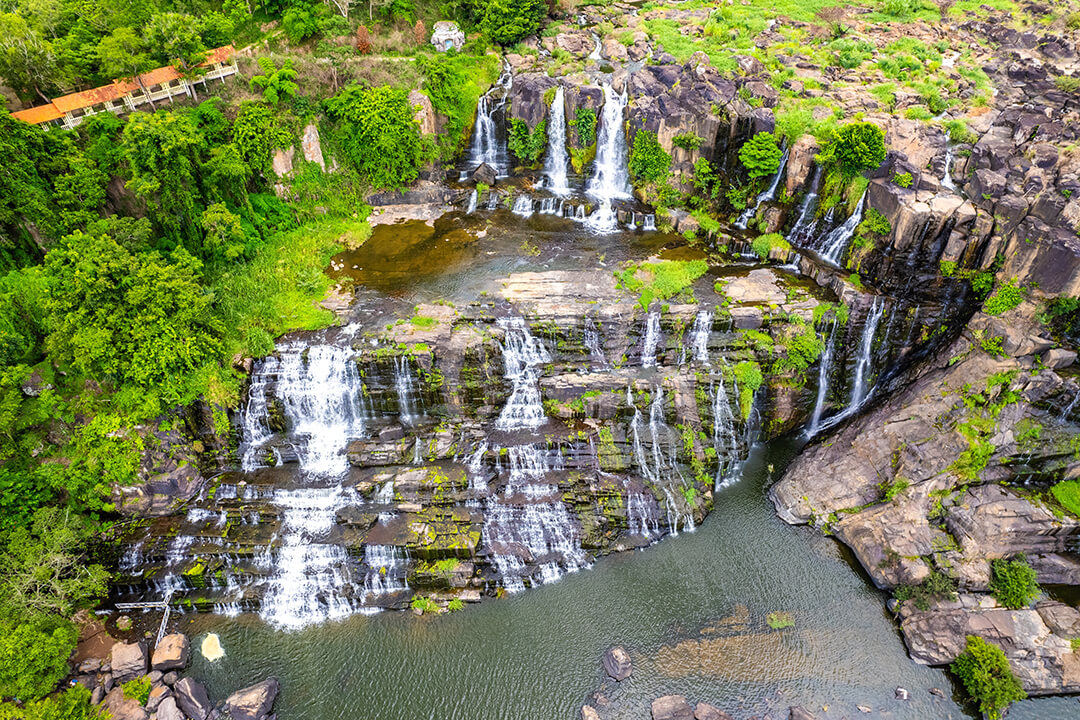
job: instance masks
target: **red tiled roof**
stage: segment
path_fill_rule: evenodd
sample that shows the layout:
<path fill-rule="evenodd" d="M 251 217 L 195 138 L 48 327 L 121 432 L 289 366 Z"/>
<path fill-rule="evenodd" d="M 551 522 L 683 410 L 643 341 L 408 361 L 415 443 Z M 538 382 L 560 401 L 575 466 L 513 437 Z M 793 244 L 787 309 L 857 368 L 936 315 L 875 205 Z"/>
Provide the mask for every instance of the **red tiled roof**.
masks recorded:
<path fill-rule="evenodd" d="M 38 124 L 58 119 L 63 117 L 63 113 L 58 110 L 51 102 L 50 104 L 38 106 L 12 113 L 12 117 L 31 124 Z"/>
<path fill-rule="evenodd" d="M 114 80 L 111 84 L 55 98 L 48 104 L 34 107 L 12 113 L 12 117 L 31 124 L 38 124 L 63 117 L 64 114 L 110 101 L 117 101 L 137 89 L 139 85 L 129 80 Z M 179 79 L 182 75 L 172 66 L 165 66 L 142 74 L 138 78 L 145 87 L 149 88 L 155 85 Z M 235 53 L 235 49 L 231 44 L 208 51 L 206 58 L 199 66 L 208 66 L 229 60 Z"/>

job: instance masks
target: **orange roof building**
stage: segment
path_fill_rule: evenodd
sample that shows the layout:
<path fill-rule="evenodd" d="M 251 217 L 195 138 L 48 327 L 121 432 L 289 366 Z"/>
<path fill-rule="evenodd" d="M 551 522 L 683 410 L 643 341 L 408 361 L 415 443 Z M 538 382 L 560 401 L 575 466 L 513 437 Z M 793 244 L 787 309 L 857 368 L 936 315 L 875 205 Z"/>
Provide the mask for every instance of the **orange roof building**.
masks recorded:
<path fill-rule="evenodd" d="M 173 65 L 160 67 L 131 79 L 115 80 L 107 85 L 55 98 L 49 103 L 12 113 L 12 117 L 28 123 L 74 128 L 87 117 L 103 112 L 123 113 L 133 111 L 140 105 L 153 101 L 171 99 L 179 94 L 195 97 L 195 87 L 211 80 L 224 78 L 238 73 L 234 46 L 228 45 L 207 51 L 206 59 L 197 66 L 206 72 L 186 79 Z"/>

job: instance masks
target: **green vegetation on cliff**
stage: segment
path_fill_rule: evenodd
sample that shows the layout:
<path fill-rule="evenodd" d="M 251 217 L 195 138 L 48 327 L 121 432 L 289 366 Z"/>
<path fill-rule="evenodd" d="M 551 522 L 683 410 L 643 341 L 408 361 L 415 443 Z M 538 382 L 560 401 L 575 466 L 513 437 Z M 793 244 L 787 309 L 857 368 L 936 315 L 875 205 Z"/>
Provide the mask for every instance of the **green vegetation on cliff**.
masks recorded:
<path fill-rule="evenodd" d="M 1011 669 L 1007 658 L 1001 649 L 977 636 L 967 636 L 966 650 L 949 666 L 953 673 L 961 680 L 968 692 L 979 704 L 979 710 L 992 720 L 997 720 L 1011 703 L 1021 700 L 1027 696 Z"/>

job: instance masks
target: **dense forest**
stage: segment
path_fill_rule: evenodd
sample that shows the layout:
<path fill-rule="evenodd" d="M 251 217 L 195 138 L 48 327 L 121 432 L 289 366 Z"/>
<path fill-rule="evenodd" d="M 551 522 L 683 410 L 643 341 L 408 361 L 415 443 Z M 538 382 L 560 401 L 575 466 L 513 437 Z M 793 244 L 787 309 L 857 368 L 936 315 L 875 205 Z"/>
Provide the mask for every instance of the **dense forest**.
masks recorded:
<path fill-rule="evenodd" d="M 243 78 L 214 86 L 197 101 L 160 103 L 125 116 L 95 114 L 72 131 L 28 125 L 0 110 L 0 138 L 6 162 L 0 176 L 0 436 L 0 697 L 32 702 L 47 695 L 63 675 L 78 632 L 69 618 L 77 608 L 91 606 L 106 591 L 106 570 L 84 562 L 87 544 L 105 541 L 117 515 L 111 487 L 132 482 L 155 432 L 185 423 L 184 407 L 202 399 L 226 436 L 229 409 L 238 403 L 241 358 L 266 354 L 283 331 L 324 326 L 333 317 L 317 305 L 331 283 L 322 272 L 332 254 L 367 237 L 365 193 L 408 185 L 429 163 L 452 159 L 465 138 L 477 98 L 498 72 L 498 59 L 486 53 L 493 42 L 513 42 L 536 31 L 548 8 L 540 3 L 463 2 L 420 8 L 411 1 L 331 2 L 198 3 L 31 0 L 6 4 L 0 18 L 0 70 L 12 107 L 38 105 L 54 97 L 171 64 L 192 78 L 208 50 L 228 44 L 255 48 Z M 340 165 L 333 174 L 301 159 L 291 177 L 280 181 L 270 169 L 273 151 L 296 143 L 304 127 L 315 120 L 323 127 L 323 143 Z M 91 709 L 77 689 L 34 706 L 4 705 L 0 717 L 77 717 Z M 431 21 L 455 18 L 474 38 L 462 53 L 436 54 L 427 39 Z M 447 124 L 440 135 L 421 135 L 407 88 L 421 86 Z M 301 67 L 270 57 L 289 48 L 302 48 Z M 392 54 L 410 62 L 376 62 Z"/>

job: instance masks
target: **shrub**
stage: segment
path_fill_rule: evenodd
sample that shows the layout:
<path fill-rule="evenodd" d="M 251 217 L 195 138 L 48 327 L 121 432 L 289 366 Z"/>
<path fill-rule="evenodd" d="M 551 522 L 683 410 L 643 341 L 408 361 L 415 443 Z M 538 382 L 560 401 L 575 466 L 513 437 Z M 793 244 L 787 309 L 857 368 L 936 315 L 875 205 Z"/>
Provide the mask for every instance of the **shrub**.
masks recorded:
<path fill-rule="evenodd" d="M 979 704 L 980 711 L 992 720 L 998 720 L 1006 708 L 1013 702 L 1021 700 L 1028 697 L 1011 669 L 1007 658 L 1001 649 L 977 636 L 968 636 L 966 650 L 950 666 L 951 670 L 961 680 L 968 692 Z"/>
<path fill-rule="evenodd" d="M 438 604 L 433 600 L 431 598 L 420 595 L 415 595 L 411 601 L 411 606 L 414 611 L 419 611 L 421 614 L 426 613 L 436 613 L 440 610 Z"/>
<path fill-rule="evenodd" d="M 875 169 L 885 160 L 886 154 L 883 131 L 876 125 L 866 122 L 854 122 L 840 127 L 821 155 L 821 160 L 835 164 L 848 179 L 866 170 Z"/>
<path fill-rule="evenodd" d="M 36 702 L 28 702 L 22 708 L 12 704 L 0 703 L 0 720 L 105 720 L 112 716 L 101 706 L 91 705 L 91 691 L 81 685 L 75 685 L 69 689 Z"/>
<path fill-rule="evenodd" d="M 461 610 L 465 607 L 463 601 L 459 598 L 455 598 L 450 600 L 447 606 L 448 612 L 456 612 Z"/>
<path fill-rule="evenodd" d="M 656 134 L 642 129 L 635 134 L 628 164 L 630 173 L 636 185 L 655 184 L 661 183 L 668 177 L 670 170 L 671 157 L 659 144 Z"/>
<path fill-rule="evenodd" d="M 760 367 L 755 361 L 743 361 L 734 366 L 733 371 L 734 378 L 739 388 L 739 396 L 741 416 L 745 420 L 749 418 L 753 405 L 754 395 L 765 380 Z"/>
<path fill-rule="evenodd" d="M 884 215 L 874 208 L 867 208 L 862 221 L 856 229 L 857 233 L 862 234 L 870 234 L 882 237 L 887 236 L 891 231 L 891 223 Z"/>
<path fill-rule="evenodd" d="M 1017 307 L 1024 299 L 1024 291 L 1016 285 L 1014 279 L 1010 279 L 1007 283 L 998 287 L 991 296 L 986 299 L 983 310 L 988 314 L 996 316 L 1001 315 Z"/>
<path fill-rule="evenodd" d="M 1028 607 L 1034 598 L 1038 596 L 1041 591 L 1037 581 L 1037 572 L 1032 569 L 1023 555 L 1018 555 L 1015 560 L 1007 561 L 1001 558 L 992 562 L 992 577 L 990 583 L 990 590 L 994 597 L 1003 605 L 1011 609 L 1020 609 Z"/>
<path fill-rule="evenodd" d="M 978 135 L 969 129 L 965 121 L 958 119 L 944 121 L 944 127 L 949 136 L 949 141 L 956 144 L 975 144 L 978 140 Z"/>
<path fill-rule="evenodd" d="M 957 597 L 957 582 L 949 576 L 936 570 L 932 570 L 929 576 L 920 585 L 901 585 L 896 588 L 893 593 L 894 598 L 900 602 L 911 600 L 917 609 L 924 611 L 929 609 L 931 600 L 944 601 L 954 601 Z"/>
<path fill-rule="evenodd" d="M 410 183 L 419 176 L 419 168 L 425 157 L 418 126 L 405 89 L 386 86 L 367 88 L 351 85 L 325 102 L 326 112 L 339 123 L 334 137 L 344 155 L 371 186 L 379 190 L 395 189 Z"/>
<path fill-rule="evenodd" d="M 597 120 L 596 111 L 590 108 L 579 107 L 576 111 L 576 116 L 573 122 L 576 129 L 580 147 L 587 147 L 593 145 L 597 139 L 596 132 Z"/>
<path fill-rule="evenodd" d="M 748 171 L 751 178 L 756 178 L 769 176 L 777 172 L 781 163 L 782 152 L 773 134 L 768 132 L 759 132 L 744 144 L 739 152 L 739 160 Z"/>
<path fill-rule="evenodd" d="M 763 260 L 767 260 L 772 249 L 777 248 L 786 250 L 790 250 L 791 246 L 782 235 L 775 233 L 761 235 L 753 240 L 751 246 L 754 253 Z"/>
<path fill-rule="evenodd" d="M 534 165 L 539 162 L 545 151 L 547 144 L 546 121 L 541 121 L 531 130 L 523 120 L 515 118 L 511 120 L 511 124 L 508 142 L 508 148 L 523 164 Z"/>
<path fill-rule="evenodd" d="M 703 144 L 704 140 L 693 132 L 676 135 L 672 140 L 673 145 L 681 148 L 685 150 L 692 151 L 697 149 Z"/>
<path fill-rule="evenodd" d="M 663 260 L 658 262 L 638 265 L 631 264 L 624 270 L 614 272 L 619 287 L 635 293 L 639 293 L 638 305 L 646 310 L 654 299 L 665 300 L 687 291 L 695 281 L 707 272 L 708 266 L 706 260 L 683 261 Z"/>
<path fill-rule="evenodd" d="M 909 172 L 900 173 L 894 174 L 893 180 L 895 184 L 903 188 L 910 188 L 913 183 L 913 175 Z"/>
<path fill-rule="evenodd" d="M 1080 480 L 1064 480 L 1056 484 L 1051 488 L 1051 492 L 1055 499 L 1068 511 L 1074 515 L 1080 517 Z"/>
<path fill-rule="evenodd" d="M 65 621 L 53 627 L 23 623 L 6 627 L 7 623 L 0 624 L 0 697 L 17 697 L 25 701 L 38 699 L 51 692 L 68 673 L 67 661 L 76 644 L 78 632 L 72 624 Z"/>
<path fill-rule="evenodd" d="M 294 5 L 287 10 L 282 17 L 282 27 L 291 44 L 298 44 L 314 35 L 319 29 L 318 19 L 313 12 L 302 6 Z"/>
<path fill-rule="evenodd" d="M 356 31 L 356 37 L 355 44 L 357 52 L 362 55 L 368 55 L 371 51 L 370 33 L 367 27 L 363 25 L 359 25 Z"/>
<path fill-rule="evenodd" d="M 125 698 L 137 700 L 139 704 L 145 706 L 151 690 L 151 681 L 149 677 L 144 675 L 123 683 L 122 688 L 123 694 Z"/>

